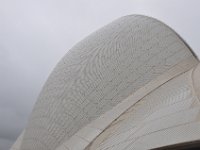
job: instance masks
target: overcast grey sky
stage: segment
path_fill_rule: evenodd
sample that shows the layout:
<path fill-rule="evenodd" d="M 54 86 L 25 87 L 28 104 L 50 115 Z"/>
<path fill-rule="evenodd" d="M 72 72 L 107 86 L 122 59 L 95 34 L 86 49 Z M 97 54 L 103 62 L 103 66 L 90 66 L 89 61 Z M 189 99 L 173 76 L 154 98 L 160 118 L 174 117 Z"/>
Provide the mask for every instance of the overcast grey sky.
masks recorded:
<path fill-rule="evenodd" d="M 59 60 L 72 46 L 89 34 L 119 17 L 131 14 L 142 14 L 154 17 L 164 22 L 178 32 L 200 57 L 200 8 L 200 0 L 0 0 L 0 150 L 8 150 L 27 123 L 28 117 L 36 100 L 41 88 L 48 76 Z"/>

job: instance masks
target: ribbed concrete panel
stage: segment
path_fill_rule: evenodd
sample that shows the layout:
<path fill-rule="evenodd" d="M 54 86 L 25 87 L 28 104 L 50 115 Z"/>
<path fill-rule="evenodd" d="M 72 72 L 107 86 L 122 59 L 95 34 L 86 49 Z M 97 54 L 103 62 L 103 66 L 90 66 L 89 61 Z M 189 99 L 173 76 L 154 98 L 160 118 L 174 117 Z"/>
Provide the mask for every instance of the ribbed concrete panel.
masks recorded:
<path fill-rule="evenodd" d="M 200 103 L 198 98 L 196 94 L 194 93 L 192 85 L 191 71 L 190 71 L 169 81 L 142 99 L 137 103 L 110 125 L 110 127 L 103 132 L 92 144 L 87 150 L 138 150 L 143 149 L 141 150 L 149 149 L 191 141 L 200 140 L 200 117 L 199 119 L 200 111 Z"/>
<path fill-rule="evenodd" d="M 177 64 L 193 56 L 190 50 L 178 36 L 170 29 L 159 21 L 143 16 L 127 16 L 119 19 L 104 27 L 91 35 L 79 43 L 70 50 L 57 65 L 44 86 L 39 96 L 34 108 L 23 138 L 21 150 L 53 150 L 76 133 L 80 129 L 115 106 L 137 90 L 167 71 Z"/>

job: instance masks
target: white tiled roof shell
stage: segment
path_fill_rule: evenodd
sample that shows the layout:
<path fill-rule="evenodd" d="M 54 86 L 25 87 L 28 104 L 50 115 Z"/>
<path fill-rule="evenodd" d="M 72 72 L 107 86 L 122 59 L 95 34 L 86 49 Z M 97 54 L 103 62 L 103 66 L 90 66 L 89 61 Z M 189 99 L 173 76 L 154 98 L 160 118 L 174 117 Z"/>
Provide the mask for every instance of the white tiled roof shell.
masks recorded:
<path fill-rule="evenodd" d="M 172 30 L 162 23 L 154 19 L 142 16 L 127 16 L 119 19 L 104 27 L 86 38 L 71 49 L 62 59 L 57 65 L 49 77 L 40 94 L 34 108 L 24 135 L 21 147 L 22 150 L 53 150 L 73 135 L 80 129 L 122 101 L 128 96 L 133 93 L 146 84 L 182 61 L 193 55 L 189 49 L 185 44 Z"/>
<path fill-rule="evenodd" d="M 191 79 L 192 70 L 171 80 L 158 88 L 149 94 L 139 101 L 129 109 L 115 121 L 95 140 L 94 140 L 92 145 L 88 147 L 88 150 L 143 150 L 155 148 L 181 143 L 199 140 L 200 138 L 200 102 L 193 88 L 192 77 Z"/>

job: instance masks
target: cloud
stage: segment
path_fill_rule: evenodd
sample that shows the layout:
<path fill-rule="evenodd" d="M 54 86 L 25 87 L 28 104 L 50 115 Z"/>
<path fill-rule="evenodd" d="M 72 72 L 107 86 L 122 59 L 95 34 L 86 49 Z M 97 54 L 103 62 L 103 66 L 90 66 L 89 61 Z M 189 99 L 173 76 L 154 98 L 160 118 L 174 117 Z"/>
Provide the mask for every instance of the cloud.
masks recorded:
<path fill-rule="evenodd" d="M 5 139 L 6 138 L 0 138 L 0 149 L 3 150 L 7 150 L 12 146 L 13 142 L 13 141 Z"/>

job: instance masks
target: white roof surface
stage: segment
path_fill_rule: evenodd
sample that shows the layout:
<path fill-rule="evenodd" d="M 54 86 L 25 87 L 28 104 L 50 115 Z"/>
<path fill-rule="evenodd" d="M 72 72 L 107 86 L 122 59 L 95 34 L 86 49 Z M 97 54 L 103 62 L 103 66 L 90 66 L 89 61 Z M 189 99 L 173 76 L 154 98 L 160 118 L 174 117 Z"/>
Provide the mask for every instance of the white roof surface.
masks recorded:
<path fill-rule="evenodd" d="M 149 83 L 176 66 L 186 61 L 190 63 L 184 69 L 177 71 L 180 73 L 193 67 L 197 62 L 191 51 L 185 43 L 180 38 L 177 34 L 164 24 L 154 19 L 148 17 L 136 15 L 123 17 L 104 27 L 86 38 L 73 47 L 63 58 L 57 65 L 44 86 L 39 96 L 34 108 L 24 135 L 21 146 L 21 150 L 54 150 L 60 146 L 64 142 L 69 140 L 80 130 L 97 119 L 105 113 L 111 110 L 124 101 L 128 97 Z M 101 133 L 101 128 L 95 130 L 97 135 Z"/>

